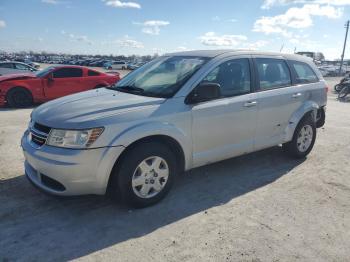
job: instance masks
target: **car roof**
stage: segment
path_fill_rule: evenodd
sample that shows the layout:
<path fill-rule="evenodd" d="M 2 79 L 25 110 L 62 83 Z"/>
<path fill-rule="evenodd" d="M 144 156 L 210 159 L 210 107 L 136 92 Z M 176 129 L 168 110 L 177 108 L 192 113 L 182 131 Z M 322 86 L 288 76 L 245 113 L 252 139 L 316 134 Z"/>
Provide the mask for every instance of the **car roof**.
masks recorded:
<path fill-rule="evenodd" d="M 213 58 L 220 55 L 253 55 L 270 56 L 274 56 L 283 57 L 287 59 L 292 59 L 300 61 L 309 62 L 310 58 L 301 55 L 293 54 L 288 54 L 277 52 L 256 51 L 250 50 L 244 50 L 226 49 L 223 49 L 219 50 L 204 50 L 184 51 L 165 54 L 165 56 L 191 56 L 202 57 Z"/>

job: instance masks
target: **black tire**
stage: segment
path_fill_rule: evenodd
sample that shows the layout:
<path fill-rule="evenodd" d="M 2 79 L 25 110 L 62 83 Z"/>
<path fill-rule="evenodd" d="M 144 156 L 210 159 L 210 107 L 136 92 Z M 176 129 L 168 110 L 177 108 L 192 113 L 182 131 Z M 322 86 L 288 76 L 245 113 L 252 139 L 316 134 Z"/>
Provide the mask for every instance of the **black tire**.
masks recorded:
<path fill-rule="evenodd" d="M 345 87 L 344 86 L 340 92 L 339 91 L 338 97 L 339 99 L 343 99 L 348 95 L 350 91 L 350 87 L 348 86 Z"/>
<path fill-rule="evenodd" d="M 290 156 L 294 158 L 305 158 L 311 151 L 314 145 L 316 137 L 316 124 L 313 118 L 309 112 L 308 114 L 304 116 L 297 126 L 294 132 L 293 138 L 290 142 L 283 144 L 283 148 L 286 153 Z M 312 134 L 311 143 L 305 151 L 301 151 L 298 146 L 298 139 L 301 134 L 302 129 L 307 126 L 310 126 L 312 130 Z"/>
<path fill-rule="evenodd" d="M 176 163 L 176 159 L 173 153 L 168 147 L 160 143 L 154 142 L 146 142 L 139 144 L 127 151 L 118 162 L 117 167 L 113 169 L 109 186 L 109 193 L 113 198 L 118 199 L 123 203 L 137 208 L 141 208 L 153 205 L 160 201 L 167 195 L 173 184 L 177 172 Z M 162 190 L 154 196 L 147 198 L 142 198 L 135 193 L 132 184 L 132 179 L 135 172 L 140 163 L 144 161 L 144 160 L 153 156 L 157 156 L 165 160 L 168 167 L 169 173 L 168 178 Z"/>
<path fill-rule="evenodd" d="M 316 128 L 319 128 L 324 126 L 325 122 L 325 118 L 326 118 L 325 114 L 325 110 L 326 109 L 322 108 L 318 110 L 318 118 L 316 124 Z"/>
<path fill-rule="evenodd" d="M 338 93 L 341 91 L 344 86 L 342 84 L 338 84 L 334 86 L 334 91 Z"/>
<path fill-rule="evenodd" d="M 25 108 L 31 106 L 33 103 L 33 98 L 31 92 L 21 87 L 15 87 L 11 89 L 10 89 L 7 94 L 6 97 L 8 103 L 10 107 L 17 108 Z"/>

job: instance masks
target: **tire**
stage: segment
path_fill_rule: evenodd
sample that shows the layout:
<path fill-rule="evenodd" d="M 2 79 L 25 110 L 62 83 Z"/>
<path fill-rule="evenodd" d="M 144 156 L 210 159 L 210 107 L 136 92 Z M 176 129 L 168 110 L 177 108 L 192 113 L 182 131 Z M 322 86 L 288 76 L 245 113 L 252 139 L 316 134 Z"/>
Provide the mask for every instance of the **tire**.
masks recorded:
<path fill-rule="evenodd" d="M 341 91 L 344 86 L 342 84 L 338 84 L 334 86 L 334 91 L 338 93 Z"/>
<path fill-rule="evenodd" d="M 7 94 L 6 97 L 8 103 L 10 107 L 17 108 L 25 108 L 31 106 L 33 103 L 33 98 L 31 92 L 23 88 L 19 87 L 15 87 L 11 89 L 10 89 Z"/>
<path fill-rule="evenodd" d="M 314 145 L 316 137 L 316 124 L 311 114 L 306 114 L 302 119 L 297 126 L 294 132 L 293 138 L 290 142 L 283 144 L 283 148 L 286 153 L 290 156 L 294 158 L 305 158 L 311 151 Z M 305 136 L 302 135 L 305 134 Z"/>
<path fill-rule="evenodd" d="M 318 114 L 318 118 L 316 122 L 316 128 L 319 128 L 324 126 L 325 122 L 325 118 L 326 118 L 325 114 L 325 110 L 326 109 L 323 108 L 319 109 Z"/>
<path fill-rule="evenodd" d="M 340 92 L 339 91 L 338 97 L 339 99 L 343 99 L 348 95 L 350 91 L 350 87 L 348 86 L 345 87 L 344 86 Z"/>
<path fill-rule="evenodd" d="M 116 168 L 112 171 L 110 184 L 109 187 L 109 192 L 112 197 L 120 199 L 123 203 L 137 208 L 141 208 L 153 205 L 163 199 L 169 192 L 173 184 L 177 172 L 175 155 L 172 152 L 168 147 L 160 143 L 154 142 L 145 142 L 135 146 L 125 153 Z M 156 186 L 160 190 L 156 191 Z"/>

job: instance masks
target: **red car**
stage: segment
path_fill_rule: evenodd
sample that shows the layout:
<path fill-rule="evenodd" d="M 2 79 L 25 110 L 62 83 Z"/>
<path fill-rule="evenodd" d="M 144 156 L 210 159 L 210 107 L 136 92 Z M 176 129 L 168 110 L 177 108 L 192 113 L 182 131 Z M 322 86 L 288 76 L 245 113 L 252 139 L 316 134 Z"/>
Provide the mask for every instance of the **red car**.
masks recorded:
<path fill-rule="evenodd" d="M 31 105 L 34 103 L 40 103 L 71 94 L 92 89 L 110 86 L 120 80 L 119 74 L 107 74 L 84 67 L 74 66 L 53 66 L 33 74 L 34 73 L 13 74 L 0 76 L 0 106 L 7 104 L 12 107 L 26 107 Z"/>

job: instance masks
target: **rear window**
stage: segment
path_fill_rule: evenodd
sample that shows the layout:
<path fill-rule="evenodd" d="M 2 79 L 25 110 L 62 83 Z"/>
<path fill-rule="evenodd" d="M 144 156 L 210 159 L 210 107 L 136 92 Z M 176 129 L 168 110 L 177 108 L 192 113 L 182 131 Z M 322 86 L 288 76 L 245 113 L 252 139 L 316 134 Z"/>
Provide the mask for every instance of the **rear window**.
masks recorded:
<path fill-rule="evenodd" d="M 99 76 L 100 74 L 100 73 L 95 71 L 89 70 L 88 71 L 88 76 Z"/>
<path fill-rule="evenodd" d="M 291 85 L 291 78 L 289 69 L 285 61 L 281 59 L 261 58 L 257 58 L 256 61 L 258 70 L 260 85 L 260 90 L 266 90 L 276 88 L 286 87 Z"/>
<path fill-rule="evenodd" d="M 310 83 L 318 82 L 319 80 L 317 76 L 310 66 L 307 64 L 302 62 L 292 61 L 290 62 L 296 74 L 296 82 L 297 84 Z"/>

